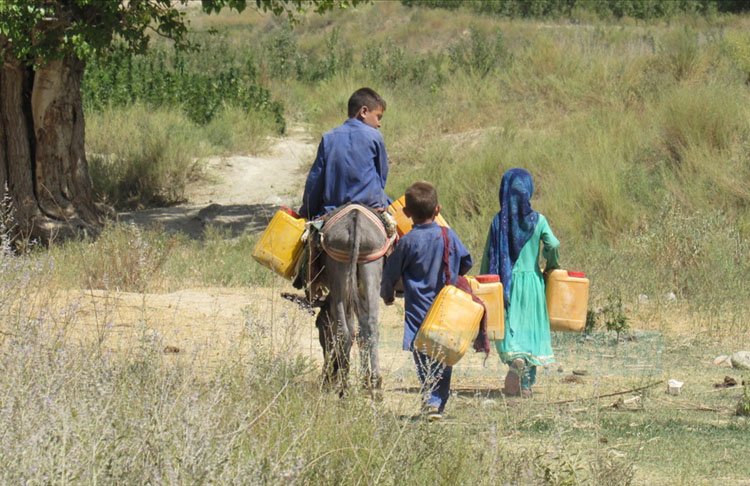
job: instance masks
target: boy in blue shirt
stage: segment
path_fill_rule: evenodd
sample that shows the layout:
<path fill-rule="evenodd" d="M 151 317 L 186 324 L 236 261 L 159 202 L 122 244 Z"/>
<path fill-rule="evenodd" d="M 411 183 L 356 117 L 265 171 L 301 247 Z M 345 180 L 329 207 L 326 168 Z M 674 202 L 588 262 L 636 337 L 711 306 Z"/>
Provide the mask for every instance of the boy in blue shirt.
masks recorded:
<path fill-rule="evenodd" d="M 445 366 L 413 348 L 414 339 L 435 298 L 446 283 L 443 265 L 444 241 L 441 228 L 434 220 L 440 210 L 436 191 L 433 185 L 427 182 L 416 182 L 406 190 L 404 214 L 412 218 L 414 225 L 411 231 L 400 239 L 393 253 L 386 259 L 381 286 L 381 296 L 387 306 L 394 302 L 394 287 L 400 278 L 404 283 L 405 315 L 403 349 L 412 352 L 424 395 L 424 410 L 429 420 L 440 420 L 449 396 L 452 367 Z M 448 229 L 450 274 L 454 276 L 467 274 L 473 263 L 470 254 L 452 229 Z"/>
<path fill-rule="evenodd" d="M 307 177 L 301 206 L 298 213 L 308 220 L 314 220 L 348 203 L 360 204 L 383 212 L 391 202 L 384 192 L 388 173 L 388 160 L 382 135 L 379 130 L 386 105 L 385 101 L 375 90 L 365 87 L 354 92 L 349 98 L 347 110 L 348 118 L 343 124 L 324 134 L 320 142 L 316 157 Z M 323 259 L 319 257 L 317 243 L 308 243 L 299 272 L 293 284 L 297 288 L 304 288 L 306 301 L 321 307 L 316 323 L 326 363 L 334 355 L 335 328 L 332 324 L 328 300 L 321 297 L 324 293 Z M 347 368 L 346 359 L 333 358 L 330 370 L 324 369 L 324 385 L 339 373 L 339 367 Z M 382 267 L 368 269 L 370 279 L 376 287 L 381 277 Z M 367 388 L 379 389 L 381 385 L 379 375 L 367 379 Z M 377 349 L 377 332 L 372 332 L 366 340 L 368 345 Z M 373 323 L 378 321 L 377 310 L 368 315 Z M 360 330 L 360 338 L 366 334 Z"/>
<path fill-rule="evenodd" d="M 383 138 L 379 130 L 386 105 L 385 100 L 373 90 L 365 87 L 354 92 L 348 102 L 348 119 L 340 126 L 324 134 L 318 148 L 317 155 L 308 175 L 299 214 L 310 221 L 347 203 L 355 203 L 376 209 L 385 209 L 391 202 L 384 192 L 388 173 L 388 161 Z"/>

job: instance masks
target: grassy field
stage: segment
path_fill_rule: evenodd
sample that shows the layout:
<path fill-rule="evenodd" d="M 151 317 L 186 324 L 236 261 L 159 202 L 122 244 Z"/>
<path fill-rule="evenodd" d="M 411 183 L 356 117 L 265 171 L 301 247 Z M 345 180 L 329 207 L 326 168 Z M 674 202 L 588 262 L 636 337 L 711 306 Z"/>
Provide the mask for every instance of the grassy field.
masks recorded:
<path fill-rule="evenodd" d="M 529 168 L 536 180 L 535 208 L 544 213 L 560 240 L 563 266 L 586 271 L 592 282 L 591 310 L 622 300 L 632 330 L 622 342 L 604 329 L 605 312 L 591 336 L 555 335 L 553 345 L 559 364 L 542 371 L 534 400 L 507 400 L 498 393 L 503 370 L 496 357 L 468 356 L 458 367 L 446 421 L 433 425 L 414 418 L 419 401 L 408 355 L 399 351 L 401 308 L 387 310 L 383 318 L 383 351 L 387 365 L 385 400 L 376 404 L 356 390 L 342 400 L 318 390 L 319 356 L 311 318 L 277 297 L 289 287 L 250 258 L 257 234 L 233 238 L 213 230 L 199 240 L 115 224 L 96 241 L 80 241 L 19 256 L 3 252 L 0 258 L 0 474 L 3 483 L 338 484 L 750 484 L 748 418 L 734 415 L 745 388 L 715 388 L 728 375 L 740 382 L 750 374 L 712 364 L 715 356 L 749 348 L 747 263 L 750 223 L 750 38 L 747 17 L 688 16 L 656 21 L 557 21 L 509 20 L 470 12 L 407 8 L 396 2 L 382 2 L 322 16 L 306 16 L 292 29 L 279 19 L 253 12 L 205 16 L 189 11 L 200 51 L 178 58 L 159 42 L 152 54 L 128 64 L 90 64 L 84 94 L 87 101 L 87 143 L 94 182 L 103 199 L 124 209 L 180 201 L 185 185 L 200 177 L 202 156 L 232 153 L 261 153 L 289 124 L 303 124 L 314 139 L 343 120 L 347 96 L 363 84 L 377 89 L 389 102 L 383 128 L 392 168 L 386 192 L 396 198 L 416 178 L 435 182 L 448 220 L 475 256 L 480 254 L 490 220 L 498 208 L 497 192 L 502 171 L 517 166 Z M 664 394 L 669 377 L 687 382 L 681 396 Z M 192 83 L 223 87 L 202 99 L 190 90 Z M 214 296 L 199 313 L 190 307 L 208 294 Z"/>

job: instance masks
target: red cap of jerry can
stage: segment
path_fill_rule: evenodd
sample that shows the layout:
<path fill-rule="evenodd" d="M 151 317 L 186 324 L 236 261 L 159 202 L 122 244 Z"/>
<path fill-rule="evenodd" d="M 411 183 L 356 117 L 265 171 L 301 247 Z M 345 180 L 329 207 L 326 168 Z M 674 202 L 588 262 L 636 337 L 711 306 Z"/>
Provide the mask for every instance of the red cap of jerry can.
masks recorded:
<path fill-rule="evenodd" d="M 475 277 L 478 283 L 493 283 L 500 282 L 500 277 L 499 275 L 491 274 L 486 274 L 484 275 L 478 275 Z"/>
<path fill-rule="evenodd" d="M 577 271 L 568 271 L 568 276 L 574 278 L 586 278 L 586 276 L 585 272 Z"/>
<path fill-rule="evenodd" d="M 281 205 L 280 210 L 290 215 L 296 219 L 300 219 L 301 217 L 297 212 L 286 206 L 282 206 Z"/>

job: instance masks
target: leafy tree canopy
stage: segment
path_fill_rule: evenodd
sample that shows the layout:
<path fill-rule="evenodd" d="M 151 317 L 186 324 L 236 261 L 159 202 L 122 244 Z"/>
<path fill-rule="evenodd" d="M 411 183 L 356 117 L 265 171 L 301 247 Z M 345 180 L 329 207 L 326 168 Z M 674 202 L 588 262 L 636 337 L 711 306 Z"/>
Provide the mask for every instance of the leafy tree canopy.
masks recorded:
<path fill-rule="evenodd" d="M 133 52 L 141 52 L 147 48 L 151 34 L 155 34 L 174 40 L 178 47 L 186 47 L 187 21 L 183 7 L 188 4 L 187 0 L 0 0 L 0 61 L 8 55 L 28 64 L 36 63 L 73 54 L 82 59 L 107 48 L 117 39 Z M 277 15 L 286 14 L 290 16 L 310 8 L 318 13 L 359 3 L 363 0 L 201 0 L 202 9 L 207 13 L 216 13 L 225 7 L 240 12 L 249 7 L 262 11 L 269 11 Z"/>

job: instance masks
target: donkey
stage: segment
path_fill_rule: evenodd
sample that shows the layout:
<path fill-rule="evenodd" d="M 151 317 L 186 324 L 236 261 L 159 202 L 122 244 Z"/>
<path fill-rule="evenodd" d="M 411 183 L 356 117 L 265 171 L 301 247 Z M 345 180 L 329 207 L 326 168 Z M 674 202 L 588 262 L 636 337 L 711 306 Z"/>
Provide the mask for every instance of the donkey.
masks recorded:
<path fill-rule="evenodd" d="M 325 254 L 326 277 L 329 296 L 316 321 L 324 357 L 323 383 L 327 386 L 337 386 L 341 394 L 346 387 L 350 363 L 350 353 L 355 335 L 359 348 L 363 386 L 375 395 L 382 384 L 378 353 L 379 329 L 379 299 L 384 255 L 393 243 L 393 237 L 389 237 L 381 219 L 372 209 L 356 204 L 348 204 L 337 209 L 328 216 L 321 232 L 320 244 Z M 355 326 L 355 313 L 359 324 L 358 333 Z"/>

